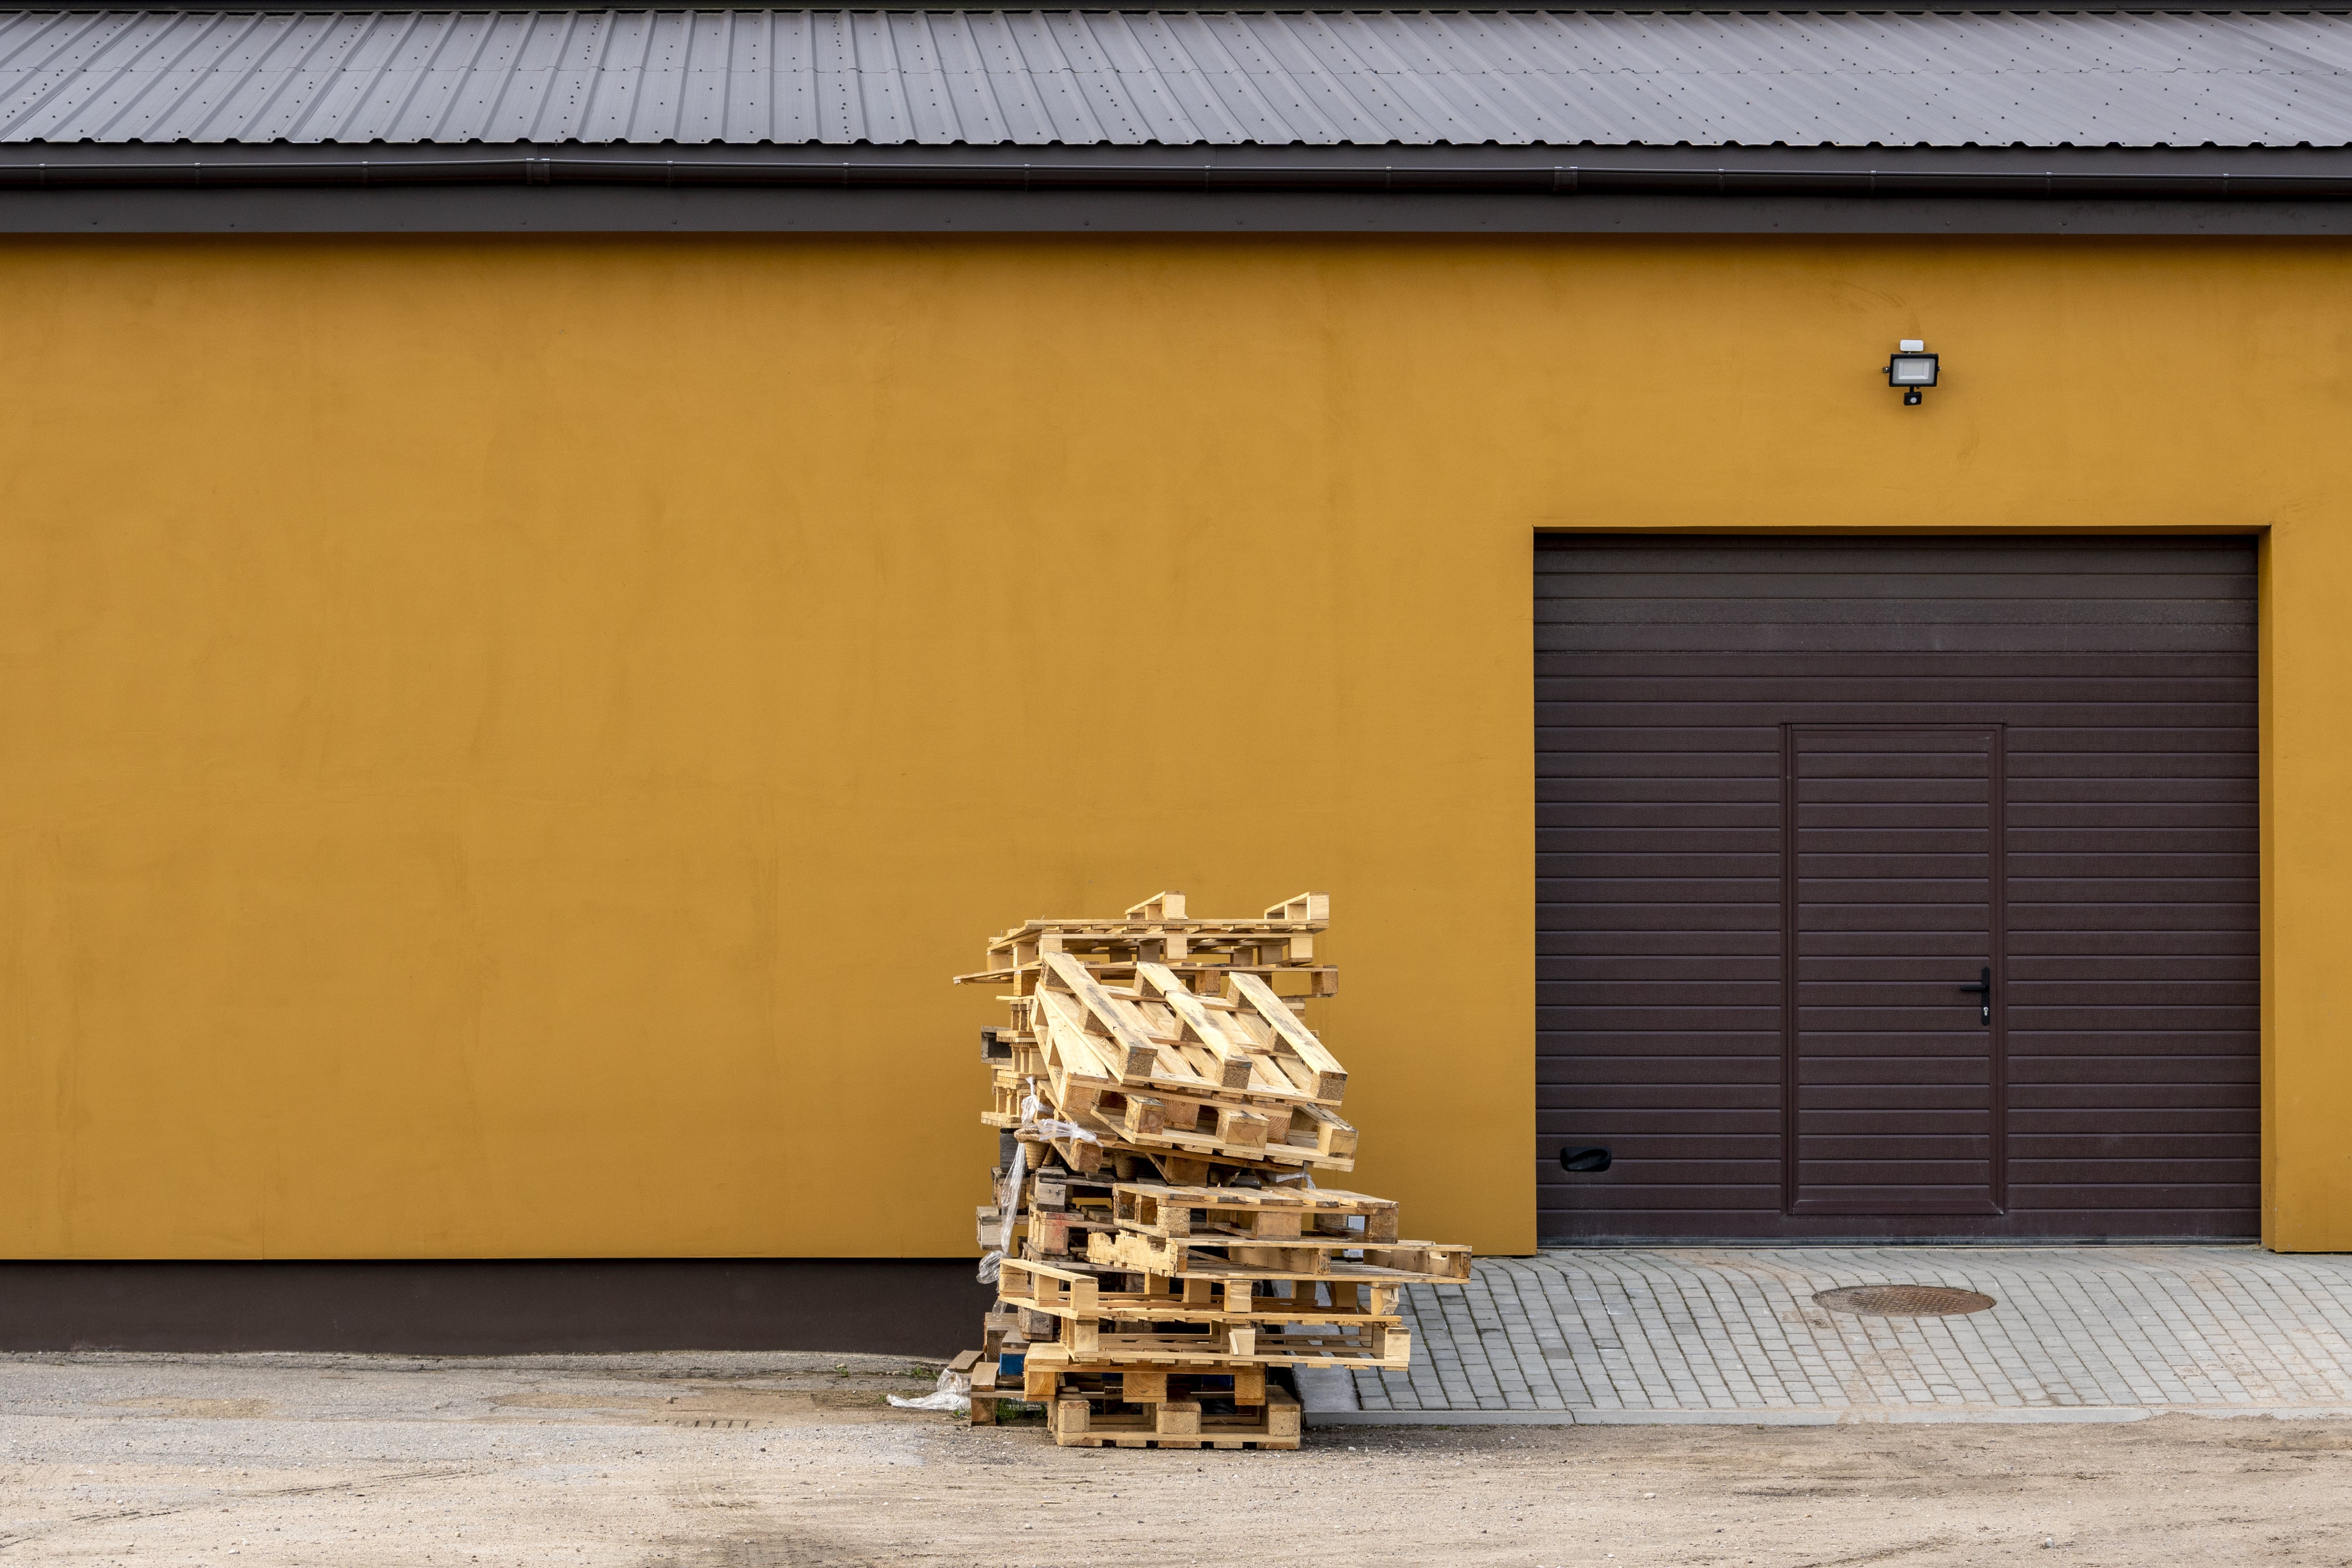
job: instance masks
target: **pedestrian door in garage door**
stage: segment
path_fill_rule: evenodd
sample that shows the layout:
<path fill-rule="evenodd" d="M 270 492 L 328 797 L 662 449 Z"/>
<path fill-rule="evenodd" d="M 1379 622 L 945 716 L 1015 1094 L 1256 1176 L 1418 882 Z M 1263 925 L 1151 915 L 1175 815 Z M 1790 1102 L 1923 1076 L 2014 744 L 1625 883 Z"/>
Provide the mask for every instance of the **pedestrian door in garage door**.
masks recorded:
<path fill-rule="evenodd" d="M 2003 1057 L 2005 966 L 1993 963 L 2000 941 L 2001 727 L 1863 724 L 1785 726 L 1782 777 L 1784 879 L 1783 994 L 1794 1000 L 1783 1017 L 1783 1193 L 1787 1213 L 1809 1215 L 1997 1215 L 2005 1198 Z"/>
<path fill-rule="evenodd" d="M 2258 955 L 2253 551 L 2230 539 L 1661 539 L 1585 535 L 1541 539 L 1537 555 L 1540 1233 L 1549 1237 L 2131 1237 L 2249 1236 L 2257 1228 Z M 1606 1170 L 1563 1171 L 1561 1151 L 1608 1149 Z"/>

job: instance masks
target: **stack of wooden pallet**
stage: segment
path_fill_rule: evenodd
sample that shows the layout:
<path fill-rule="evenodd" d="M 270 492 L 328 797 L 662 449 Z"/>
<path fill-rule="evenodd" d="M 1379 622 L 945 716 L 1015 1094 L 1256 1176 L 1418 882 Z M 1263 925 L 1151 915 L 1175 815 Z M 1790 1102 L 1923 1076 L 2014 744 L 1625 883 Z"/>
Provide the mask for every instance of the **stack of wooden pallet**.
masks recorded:
<path fill-rule="evenodd" d="M 1457 1283 L 1469 1277 L 1469 1247 L 1401 1238 L 1395 1202 L 1318 1185 L 1318 1177 L 1352 1169 L 1358 1133 L 1339 1113 L 1349 1075 L 1303 1018 L 1306 1001 L 1336 994 L 1336 970 L 1317 961 L 1315 940 L 1328 925 L 1328 898 L 1301 894 L 1249 921 L 1190 919 L 1182 895 L 1168 891 L 1111 920 L 1032 920 L 992 941 L 986 968 L 956 980 L 999 986 L 1011 1008 L 1010 1026 L 982 1031 L 993 1100 L 982 1121 L 1002 1130 L 994 1200 L 978 1212 L 982 1276 L 1000 1287 L 980 1352 L 969 1352 L 974 1423 L 994 1422 L 1000 1400 L 1045 1405 L 1053 1437 L 1063 1446 L 1297 1447 L 1300 1411 L 1285 1370 L 1302 1366 L 1404 1368 L 1412 1347 L 1397 1310 L 1405 1285 Z"/>

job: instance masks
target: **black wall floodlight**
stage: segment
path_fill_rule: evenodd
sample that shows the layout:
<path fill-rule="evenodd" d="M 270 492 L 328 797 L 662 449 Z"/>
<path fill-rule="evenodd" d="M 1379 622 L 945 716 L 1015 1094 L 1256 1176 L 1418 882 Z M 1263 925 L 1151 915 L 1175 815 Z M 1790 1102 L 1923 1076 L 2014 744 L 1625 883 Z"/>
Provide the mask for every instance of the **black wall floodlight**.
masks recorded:
<path fill-rule="evenodd" d="M 1918 405 L 1922 401 L 1922 389 L 1937 384 L 1938 370 L 1938 354 L 1924 352 L 1924 341 L 1903 340 L 1885 368 L 1890 385 L 1903 389 L 1905 406 Z"/>

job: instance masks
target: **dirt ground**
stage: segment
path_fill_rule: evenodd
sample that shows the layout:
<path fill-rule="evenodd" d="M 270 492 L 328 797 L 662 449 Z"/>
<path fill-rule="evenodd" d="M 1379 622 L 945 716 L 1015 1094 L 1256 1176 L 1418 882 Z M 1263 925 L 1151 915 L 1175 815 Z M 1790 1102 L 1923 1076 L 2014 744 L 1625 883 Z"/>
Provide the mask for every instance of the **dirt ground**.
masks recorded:
<path fill-rule="evenodd" d="M 907 1361 L 864 1357 L 750 1356 L 570 1358 L 491 1363 L 320 1357 L 0 1356 L 0 1563 L 282 1565 L 561 1564 L 701 1568 L 936 1563 L 992 1568 L 1359 1563 L 1749 1566 L 2008 1563 L 2045 1550 L 2079 1564 L 2352 1563 L 2352 1423 L 2168 1417 L 2127 1425 L 1787 1427 L 1341 1428 L 1315 1430 L 1297 1454 L 1057 1450 L 1038 1428 L 972 1429 L 948 1416 L 889 1410 L 883 1391 L 923 1392 L 929 1372 Z"/>

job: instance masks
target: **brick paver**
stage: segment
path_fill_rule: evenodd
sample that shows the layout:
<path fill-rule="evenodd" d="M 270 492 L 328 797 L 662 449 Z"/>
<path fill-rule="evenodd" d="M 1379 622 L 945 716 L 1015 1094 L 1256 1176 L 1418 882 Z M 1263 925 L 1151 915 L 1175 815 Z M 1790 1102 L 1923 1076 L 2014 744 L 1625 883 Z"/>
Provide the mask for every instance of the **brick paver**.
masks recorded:
<path fill-rule="evenodd" d="M 1407 1373 L 1317 1373 L 1300 1380 L 1311 1415 L 1328 1421 L 1753 1421 L 1768 1423 L 1884 1419 L 2126 1419 L 2155 1411 L 2352 1413 L 2352 1255 L 2279 1255 L 2247 1247 L 1583 1248 L 1481 1260 L 1466 1287 L 1410 1290 L 1404 1310 L 1416 1340 L 1412 1368 Z M 1823 1310 L 1811 1298 L 1833 1287 L 1894 1283 L 1949 1285 L 1994 1297 L 1991 1310 L 1934 1319 L 1864 1317 Z"/>

